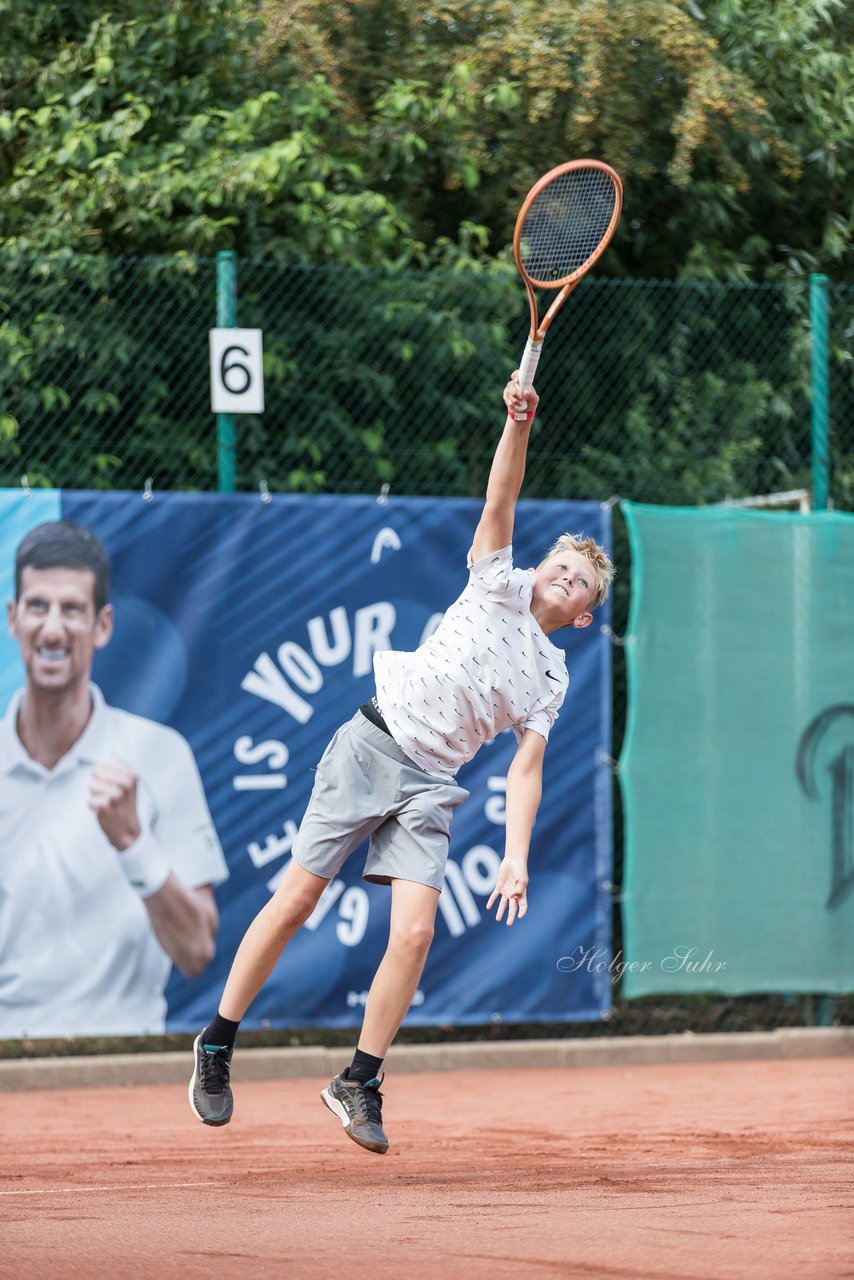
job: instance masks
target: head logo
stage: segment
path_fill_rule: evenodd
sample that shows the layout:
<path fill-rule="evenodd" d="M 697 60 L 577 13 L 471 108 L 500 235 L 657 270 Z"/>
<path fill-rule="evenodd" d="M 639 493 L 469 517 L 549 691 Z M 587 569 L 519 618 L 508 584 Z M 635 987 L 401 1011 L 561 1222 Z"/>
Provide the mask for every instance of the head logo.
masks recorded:
<path fill-rule="evenodd" d="M 830 910 L 837 908 L 854 888 L 854 704 L 837 704 L 826 709 L 815 717 L 801 736 L 797 754 L 796 771 L 802 789 L 810 800 L 821 799 L 818 759 L 821 748 L 826 746 L 832 755 L 824 770 L 830 777 L 832 851 L 831 890 L 825 907 Z"/>

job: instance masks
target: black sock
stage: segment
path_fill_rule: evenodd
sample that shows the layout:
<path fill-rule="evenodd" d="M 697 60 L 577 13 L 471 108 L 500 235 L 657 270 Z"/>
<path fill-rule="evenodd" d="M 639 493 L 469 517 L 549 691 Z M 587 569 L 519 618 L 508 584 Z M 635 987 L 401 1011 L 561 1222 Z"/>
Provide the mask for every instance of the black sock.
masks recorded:
<path fill-rule="evenodd" d="M 347 1078 L 351 1080 L 357 1080 L 360 1084 L 364 1085 L 378 1076 L 384 1059 L 371 1056 L 357 1048 L 351 1065 L 347 1070 Z"/>
<path fill-rule="evenodd" d="M 201 1043 L 206 1046 L 227 1047 L 233 1049 L 240 1021 L 231 1021 L 222 1017 L 218 1012 L 210 1025 L 202 1031 Z"/>

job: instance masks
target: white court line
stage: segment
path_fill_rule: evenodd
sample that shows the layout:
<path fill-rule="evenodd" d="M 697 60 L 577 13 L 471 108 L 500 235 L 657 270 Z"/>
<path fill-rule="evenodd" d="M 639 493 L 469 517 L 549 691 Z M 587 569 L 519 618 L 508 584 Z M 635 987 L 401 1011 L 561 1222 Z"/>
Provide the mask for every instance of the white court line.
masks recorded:
<path fill-rule="evenodd" d="M 217 1187 L 227 1185 L 221 1182 L 199 1182 L 195 1181 L 184 1183 L 158 1184 L 120 1184 L 109 1186 L 73 1186 L 61 1188 L 14 1190 L 0 1191 L 0 1196 L 41 1195 L 126 1190 L 131 1191 L 157 1189 Z"/>

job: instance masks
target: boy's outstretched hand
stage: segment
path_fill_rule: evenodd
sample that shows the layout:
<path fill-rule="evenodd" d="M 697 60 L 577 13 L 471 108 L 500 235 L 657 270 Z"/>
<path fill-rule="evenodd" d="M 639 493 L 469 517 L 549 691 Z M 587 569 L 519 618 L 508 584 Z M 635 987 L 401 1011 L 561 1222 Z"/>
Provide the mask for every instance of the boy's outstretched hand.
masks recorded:
<path fill-rule="evenodd" d="M 528 882 L 527 864 L 524 860 L 505 857 L 499 867 L 495 887 L 486 905 L 487 912 L 491 909 L 496 900 L 500 899 L 495 920 L 500 923 L 507 908 L 507 926 L 512 925 L 517 917 L 521 919 L 527 912 L 527 898 L 526 894 Z"/>
<path fill-rule="evenodd" d="M 532 386 L 525 390 L 521 389 L 518 382 L 518 369 L 511 376 L 510 380 L 504 388 L 503 397 L 509 415 L 524 414 L 528 421 L 532 420 L 536 412 L 539 401 L 539 397 Z"/>

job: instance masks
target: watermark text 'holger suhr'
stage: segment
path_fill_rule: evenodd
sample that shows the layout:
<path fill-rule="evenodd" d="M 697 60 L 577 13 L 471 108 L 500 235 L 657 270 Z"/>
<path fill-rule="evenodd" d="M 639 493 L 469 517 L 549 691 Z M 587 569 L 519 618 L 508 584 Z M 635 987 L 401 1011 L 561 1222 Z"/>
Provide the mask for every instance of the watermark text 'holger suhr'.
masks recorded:
<path fill-rule="evenodd" d="M 647 972 L 656 967 L 656 962 L 647 960 L 627 962 L 622 959 L 622 951 L 617 951 L 609 961 L 607 948 L 601 947 L 585 947 L 578 945 L 571 954 L 558 958 L 557 967 L 561 973 L 574 973 L 583 971 L 593 974 L 608 973 L 613 982 L 619 982 L 626 973 L 640 973 Z M 673 948 L 669 954 L 658 961 L 658 966 L 663 972 L 672 973 L 700 974 L 719 973 L 726 969 L 726 961 L 715 959 L 713 950 L 709 950 L 705 956 L 700 958 L 700 948 L 679 945 Z"/>

